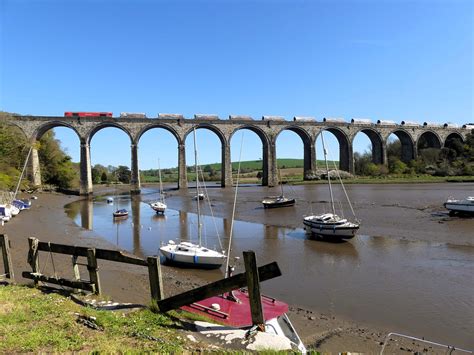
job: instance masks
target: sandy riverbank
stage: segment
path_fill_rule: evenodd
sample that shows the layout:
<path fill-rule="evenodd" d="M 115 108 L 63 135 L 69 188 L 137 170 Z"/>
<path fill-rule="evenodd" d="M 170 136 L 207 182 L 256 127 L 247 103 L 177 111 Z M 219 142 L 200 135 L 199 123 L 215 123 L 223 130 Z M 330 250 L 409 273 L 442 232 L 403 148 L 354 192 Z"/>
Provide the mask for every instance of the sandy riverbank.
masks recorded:
<path fill-rule="evenodd" d="M 66 215 L 62 206 L 78 198 L 59 194 L 38 194 L 39 199 L 35 201 L 32 209 L 21 214 L 2 228 L 2 233 L 8 234 L 12 243 L 12 255 L 17 281 L 23 284 L 30 281 L 21 278 L 21 271 L 30 270 L 26 260 L 29 236 L 34 236 L 44 241 L 114 249 L 114 246 L 75 225 Z M 383 339 L 389 330 L 371 327 L 307 309 L 292 304 L 290 317 L 306 344 L 312 346 L 321 351 L 351 351 L 376 352 L 380 350 Z M 104 292 L 116 301 L 148 303 L 149 295 L 147 275 L 142 268 L 114 263 L 102 263 L 100 274 Z M 165 283 L 165 293 L 169 295 L 202 283 L 202 281 L 184 277 L 177 269 L 162 267 Z M 173 208 L 192 209 L 187 198 L 189 192 L 171 192 L 176 197 L 168 199 Z M 54 267 L 62 277 L 72 273 L 69 258 L 54 255 Z M 238 218 L 245 220 L 259 218 L 256 213 L 249 213 L 243 203 L 238 209 Z M 210 189 L 213 202 L 221 194 L 231 194 L 231 190 Z M 53 272 L 51 262 L 47 259 L 49 255 L 43 255 L 41 268 Z M 410 346 L 392 343 L 390 352 L 401 351 L 400 347 L 407 350 Z M 261 198 L 249 189 L 242 193 L 248 196 L 248 200 Z M 281 226 L 282 216 L 278 217 L 268 217 L 265 223 L 272 224 L 271 218 L 277 218 L 274 223 Z M 225 214 L 230 212 L 224 203 L 218 213 Z M 291 224 L 291 217 L 286 217 L 286 223 Z M 258 209 L 257 213 L 265 213 Z"/>

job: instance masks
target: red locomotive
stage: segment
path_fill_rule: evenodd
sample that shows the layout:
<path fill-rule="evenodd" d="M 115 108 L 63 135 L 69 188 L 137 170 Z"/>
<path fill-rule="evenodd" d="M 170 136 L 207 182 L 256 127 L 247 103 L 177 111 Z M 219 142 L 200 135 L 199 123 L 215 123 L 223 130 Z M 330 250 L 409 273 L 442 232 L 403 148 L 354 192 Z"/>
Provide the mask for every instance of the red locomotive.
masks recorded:
<path fill-rule="evenodd" d="M 64 115 L 66 117 L 112 117 L 112 112 L 65 112 Z"/>

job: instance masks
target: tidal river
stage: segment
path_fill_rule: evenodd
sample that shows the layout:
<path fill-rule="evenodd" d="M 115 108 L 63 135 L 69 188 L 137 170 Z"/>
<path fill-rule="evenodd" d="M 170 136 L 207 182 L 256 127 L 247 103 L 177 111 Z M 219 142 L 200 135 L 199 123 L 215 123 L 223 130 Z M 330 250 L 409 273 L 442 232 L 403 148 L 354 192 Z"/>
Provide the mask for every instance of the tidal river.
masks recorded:
<path fill-rule="evenodd" d="M 264 210 L 259 203 L 264 195 L 275 194 L 278 190 L 256 186 L 240 187 L 232 245 L 232 257 L 239 257 L 244 250 L 256 250 L 259 265 L 277 260 L 284 276 L 261 284 L 264 292 L 289 303 L 332 315 L 439 342 L 466 348 L 474 348 L 474 218 L 449 217 L 441 205 L 448 196 L 463 197 L 474 194 L 474 184 L 418 184 L 414 185 L 350 185 L 346 187 L 362 224 L 360 234 L 349 242 L 331 243 L 308 238 L 302 228 L 302 215 L 327 210 L 327 188 L 322 185 L 287 187 L 286 194 L 297 198 L 297 206 L 276 210 Z M 167 202 L 169 207 L 165 216 L 157 216 L 147 203 L 157 198 L 156 189 L 145 188 L 140 197 L 119 196 L 113 206 L 103 200 L 79 201 L 67 206 L 67 211 L 76 223 L 137 256 L 158 255 L 160 243 L 171 239 L 197 241 L 197 217 L 194 212 L 196 202 L 192 200 L 193 189 L 168 192 Z M 226 250 L 230 231 L 233 189 L 208 188 L 212 209 L 204 208 L 203 242 L 208 246 Z M 204 271 L 182 270 L 183 274 L 210 281 L 223 277 L 223 270 Z M 129 219 L 116 222 L 112 220 L 112 211 L 119 206 L 130 210 Z M 242 260 L 232 259 L 239 271 L 242 267 Z"/>

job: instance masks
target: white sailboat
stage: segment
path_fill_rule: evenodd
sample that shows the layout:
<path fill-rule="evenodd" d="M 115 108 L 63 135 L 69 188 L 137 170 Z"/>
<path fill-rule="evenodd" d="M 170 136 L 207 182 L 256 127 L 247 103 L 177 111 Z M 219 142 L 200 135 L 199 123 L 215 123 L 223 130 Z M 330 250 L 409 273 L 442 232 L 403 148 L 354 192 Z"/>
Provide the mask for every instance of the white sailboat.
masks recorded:
<path fill-rule="evenodd" d="M 336 214 L 333 194 L 327 159 L 327 152 L 324 141 L 323 133 L 321 130 L 321 137 L 322 141 L 329 188 L 330 193 L 332 213 L 325 213 L 318 215 L 312 215 L 304 217 L 303 222 L 307 231 L 312 234 L 321 237 L 335 240 L 350 239 L 354 237 L 360 226 L 360 222 L 356 219 L 353 221 L 349 221 L 348 219 L 341 217 Z M 355 218 L 355 215 L 341 179 L 340 183 L 342 187 Z"/>
<path fill-rule="evenodd" d="M 150 203 L 150 207 L 158 214 L 164 214 L 167 207 L 165 203 L 165 197 L 163 193 L 163 189 L 161 175 L 161 171 L 159 161 L 158 159 L 158 164 L 159 184 L 160 191 L 159 194 L 159 200 L 152 203 Z"/>
<path fill-rule="evenodd" d="M 196 173 L 196 191 L 197 211 L 198 245 L 190 242 L 181 242 L 177 244 L 174 241 L 170 240 L 167 244 L 160 247 L 160 251 L 167 261 L 173 264 L 189 267 L 202 268 L 218 268 L 226 261 L 227 257 L 224 252 L 220 252 L 206 247 L 202 245 L 202 229 L 199 192 L 199 185 L 197 155 L 196 134 L 195 129 L 193 130 L 194 138 L 195 167 Z"/>

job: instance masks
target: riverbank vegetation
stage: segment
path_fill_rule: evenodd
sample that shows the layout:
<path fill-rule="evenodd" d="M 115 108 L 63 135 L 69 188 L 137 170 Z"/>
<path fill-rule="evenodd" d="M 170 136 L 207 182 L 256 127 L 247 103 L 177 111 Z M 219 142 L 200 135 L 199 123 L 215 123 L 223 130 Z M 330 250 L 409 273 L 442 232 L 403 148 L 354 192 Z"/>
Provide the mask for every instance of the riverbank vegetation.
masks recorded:
<path fill-rule="evenodd" d="M 0 285 L 0 353 L 9 353 L 42 352 L 52 353 L 75 352 L 133 353 L 142 352 L 174 353 L 184 351 L 185 340 L 175 328 L 181 328 L 173 319 L 164 314 L 154 313 L 148 309 L 143 309 L 136 311 L 103 311 L 81 306 L 73 302 L 66 297 L 56 293 L 44 293 L 38 289 L 22 286 Z"/>

